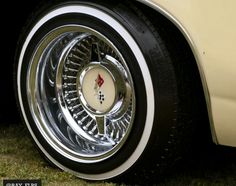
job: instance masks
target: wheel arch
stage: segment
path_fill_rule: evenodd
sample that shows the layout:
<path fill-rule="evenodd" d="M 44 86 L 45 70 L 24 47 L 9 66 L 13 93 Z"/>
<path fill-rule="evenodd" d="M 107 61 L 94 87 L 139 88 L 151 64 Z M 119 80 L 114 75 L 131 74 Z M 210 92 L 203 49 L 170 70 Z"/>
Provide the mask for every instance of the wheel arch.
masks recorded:
<path fill-rule="evenodd" d="M 198 75 L 200 79 L 202 90 L 198 90 L 203 93 L 205 99 L 204 102 L 206 107 L 208 119 L 211 131 L 212 139 L 214 143 L 218 144 L 217 136 L 215 130 L 211 104 L 211 99 L 205 74 L 200 58 L 197 52 L 197 46 L 196 46 L 194 41 L 188 31 L 178 19 L 167 10 L 152 1 L 148 0 L 135 0 L 135 2 L 138 6 L 142 6 L 142 11 L 144 7 L 144 13 L 148 16 L 155 16 L 162 17 L 163 21 L 171 25 L 174 30 L 172 33 L 179 36 L 182 36 L 182 41 L 181 45 L 185 45 L 187 46 L 189 50 L 188 55 L 191 55 L 194 59 L 196 68 L 192 70 L 196 70 Z M 152 18 L 150 21 L 153 22 Z"/>

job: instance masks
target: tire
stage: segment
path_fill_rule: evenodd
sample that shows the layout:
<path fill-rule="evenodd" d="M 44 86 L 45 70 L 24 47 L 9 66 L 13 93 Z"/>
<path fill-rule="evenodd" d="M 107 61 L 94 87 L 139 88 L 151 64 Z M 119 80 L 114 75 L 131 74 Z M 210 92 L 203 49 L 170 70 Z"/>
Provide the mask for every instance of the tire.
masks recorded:
<path fill-rule="evenodd" d="M 78 1 L 55 3 L 42 8 L 36 13 L 26 27 L 21 40 L 20 49 L 18 53 L 17 82 L 17 88 L 18 100 L 23 118 L 30 133 L 40 152 L 54 165 L 79 177 L 90 180 L 103 180 L 128 177 L 136 181 L 155 178 L 174 164 L 181 154 L 183 131 L 178 132 L 180 124 L 178 118 L 181 110 L 178 98 L 178 92 L 177 79 L 173 61 L 163 41 L 158 32 L 141 12 L 130 3 L 117 1 L 112 3 L 108 1 Z"/>

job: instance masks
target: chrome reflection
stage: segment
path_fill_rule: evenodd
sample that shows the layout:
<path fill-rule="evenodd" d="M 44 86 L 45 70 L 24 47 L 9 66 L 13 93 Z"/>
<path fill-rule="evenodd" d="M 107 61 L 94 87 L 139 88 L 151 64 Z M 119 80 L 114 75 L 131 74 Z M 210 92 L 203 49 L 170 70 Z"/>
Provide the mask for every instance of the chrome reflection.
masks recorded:
<path fill-rule="evenodd" d="M 88 162 L 86 163 L 98 162 L 108 158 L 119 150 L 125 142 L 133 125 L 135 114 L 135 93 L 131 75 L 124 59 L 119 51 L 108 38 L 92 29 L 83 26 L 75 25 L 68 25 L 54 29 L 45 36 L 36 49 L 33 55 L 28 71 L 28 82 L 27 86 L 30 109 L 39 130 L 52 147 L 64 156 L 79 162 Z M 104 89 L 105 93 L 101 91 L 104 82 L 111 82 L 107 85 L 114 94 Z M 91 85 L 91 91 L 96 91 L 96 97 L 92 97 L 92 93 L 88 94 Z M 91 75 L 92 81 L 85 81 L 86 77 Z M 101 71 L 106 75 L 101 76 L 98 72 Z M 95 72 L 96 78 L 93 77 Z M 107 97 L 112 99 L 106 99 Z"/>

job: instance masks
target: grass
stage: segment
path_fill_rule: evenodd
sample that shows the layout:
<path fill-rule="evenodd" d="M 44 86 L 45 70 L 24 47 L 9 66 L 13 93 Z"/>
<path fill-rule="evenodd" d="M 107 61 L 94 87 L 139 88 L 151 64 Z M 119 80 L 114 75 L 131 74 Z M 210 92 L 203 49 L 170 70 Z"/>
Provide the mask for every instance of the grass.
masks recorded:
<path fill-rule="evenodd" d="M 80 185 L 82 186 L 86 185 L 95 186 L 113 186 L 116 184 L 102 182 L 96 183 L 89 183 L 76 177 L 71 175 L 56 168 L 51 167 L 39 154 L 35 148 L 25 128 L 21 125 L 13 125 L 9 126 L 1 126 L 0 129 L 0 174 L 1 180 L 6 179 L 42 179 L 42 185 L 58 186 L 56 185 L 67 186 Z"/>
<path fill-rule="evenodd" d="M 87 182 L 51 166 L 41 157 L 35 148 L 24 126 L 20 125 L 14 125 L 6 126 L 2 125 L 0 128 L 0 174 L 1 180 L 6 179 L 42 179 L 42 185 L 57 186 L 57 185 L 66 186 L 82 186 L 86 185 L 93 186 L 116 186 L 118 184 L 102 182 Z M 236 154 L 235 149 L 221 148 L 212 151 L 204 158 L 199 158 L 198 162 L 190 165 L 185 165 L 160 183 L 153 185 L 164 186 L 228 186 L 232 186 L 236 185 Z"/>

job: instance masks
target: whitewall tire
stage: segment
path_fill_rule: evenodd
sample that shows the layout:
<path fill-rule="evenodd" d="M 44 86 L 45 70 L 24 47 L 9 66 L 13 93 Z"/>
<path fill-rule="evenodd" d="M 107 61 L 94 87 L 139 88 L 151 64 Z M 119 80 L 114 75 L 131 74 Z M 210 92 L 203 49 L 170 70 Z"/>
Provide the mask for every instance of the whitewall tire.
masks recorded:
<path fill-rule="evenodd" d="M 107 1 L 74 1 L 48 5 L 39 10 L 25 28 L 21 41 L 21 47 L 18 54 L 17 83 L 18 99 L 22 115 L 28 129 L 39 150 L 50 162 L 62 169 L 83 178 L 91 180 L 101 180 L 131 175 L 135 176 L 150 172 L 156 172 L 165 168 L 167 163 L 175 158 L 165 156 L 166 151 L 171 154 L 171 147 L 174 143 L 170 139 L 177 124 L 178 96 L 174 66 L 162 39 L 158 32 L 141 12 L 126 2 L 121 3 L 117 2 L 112 4 Z"/>

